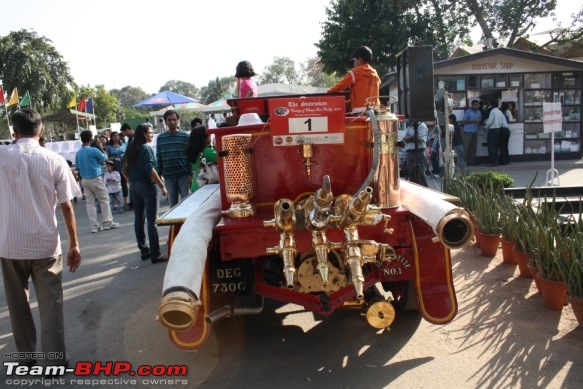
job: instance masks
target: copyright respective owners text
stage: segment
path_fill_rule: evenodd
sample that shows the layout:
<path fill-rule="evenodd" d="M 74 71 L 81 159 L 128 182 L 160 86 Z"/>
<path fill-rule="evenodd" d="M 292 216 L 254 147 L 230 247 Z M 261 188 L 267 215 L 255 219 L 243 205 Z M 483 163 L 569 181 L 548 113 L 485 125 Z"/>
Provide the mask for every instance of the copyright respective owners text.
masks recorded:
<path fill-rule="evenodd" d="M 5 378 L 3 387 L 54 387 L 65 386 L 69 388 L 82 387 L 126 387 L 130 386 L 149 387 L 162 387 L 166 386 L 183 387 L 188 386 L 188 367 L 184 365 L 156 365 L 152 364 L 135 366 L 127 361 L 79 361 L 70 367 L 66 362 L 55 366 L 50 364 L 51 360 L 45 359 L 46 364 L 35 364 L 35 359 L 25 362 L 10 360 L 3 361 L 3 365 Z"/>

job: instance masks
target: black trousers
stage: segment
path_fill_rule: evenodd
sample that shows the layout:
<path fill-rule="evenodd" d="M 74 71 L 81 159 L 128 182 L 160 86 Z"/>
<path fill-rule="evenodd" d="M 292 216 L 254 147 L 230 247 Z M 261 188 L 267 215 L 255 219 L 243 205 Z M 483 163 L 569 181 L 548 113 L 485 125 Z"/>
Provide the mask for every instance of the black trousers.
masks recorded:
<path fill-rule="evenodd" d="M 498 165 L 499 153 L 500 132 L 500 128 L 489 128 L 487 136 L 487 143 L 488 153 L 490 164 L 494 165 Z"/>
<path fill-rule="evenodd" d="M 500 128 L 499 147 L 499 163 L 503 165 L 509 164 L 509 152 L 508 148 L 509 144 L 510 132 L 509 128 Z"/>

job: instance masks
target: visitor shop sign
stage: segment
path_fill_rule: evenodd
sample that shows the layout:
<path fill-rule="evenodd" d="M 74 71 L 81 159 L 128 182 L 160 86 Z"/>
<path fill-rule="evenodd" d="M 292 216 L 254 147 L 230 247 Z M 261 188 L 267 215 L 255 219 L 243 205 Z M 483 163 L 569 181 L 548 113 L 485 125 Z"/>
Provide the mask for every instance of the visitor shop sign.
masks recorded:
<path fill-rule="evenodd" d="M 553 133 L 562 130 L 562 114 L 561 103 L 548 103 L 544 102 L 543 105 L 543 133 Z"/>

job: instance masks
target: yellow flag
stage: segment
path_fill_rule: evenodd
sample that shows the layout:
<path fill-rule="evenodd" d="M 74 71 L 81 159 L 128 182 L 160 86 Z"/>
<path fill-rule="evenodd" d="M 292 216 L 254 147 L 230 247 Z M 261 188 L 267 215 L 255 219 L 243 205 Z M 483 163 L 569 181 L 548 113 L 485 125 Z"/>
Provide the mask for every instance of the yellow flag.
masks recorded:
<path fill-rule="evenodd" d="M 8 102 L 6 103 L 6 107 L 20 103 L 19 102 L 19 98 L 17 88 L 15 87 L 12 92 L 11 96 Z"/>
<path fill-rule="evenodd" d="M 69 103 L 68 102 L 67 108 L 75 108 L 76 106 L 76 96 L 73 96 L 73 97 Z"/>

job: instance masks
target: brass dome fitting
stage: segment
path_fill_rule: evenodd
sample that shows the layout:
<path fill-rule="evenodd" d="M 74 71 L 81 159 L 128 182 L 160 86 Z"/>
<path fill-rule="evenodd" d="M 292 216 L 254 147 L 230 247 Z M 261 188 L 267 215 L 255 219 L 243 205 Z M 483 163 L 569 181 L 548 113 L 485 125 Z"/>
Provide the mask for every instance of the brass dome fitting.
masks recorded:
<path fill-rule="evenodd" d="M 368 305 L 366 312 L 366 317 L 368 324 L 375 328 L 380 329 L 389 327 L 393 322 L 395 318 L 396 314 L 393 305 L 389 302 L 381 298 L 377 298 Z"/>

